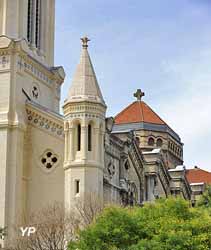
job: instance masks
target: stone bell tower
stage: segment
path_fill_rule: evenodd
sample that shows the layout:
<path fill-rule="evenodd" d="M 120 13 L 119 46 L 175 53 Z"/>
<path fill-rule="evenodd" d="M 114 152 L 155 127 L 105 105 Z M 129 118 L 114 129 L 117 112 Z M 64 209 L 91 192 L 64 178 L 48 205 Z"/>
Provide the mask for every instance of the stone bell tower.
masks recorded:
<path fill-rule="evenodd" d="M 65 154 L 64 158 L 65 180 L 65 203 L 68 208 L 72 208 L 79 198 L 84 202 L 91 195 L 96 195 L 99 199 L 103 199 L 103 178 L 104 156 L 104 141 L 105 119 L 106 106 L 97 81 L 96 77 L 87 48 L 89 39 L 86 37 L 81 38 L 82 44 L 82 50 L 80 60 L 73 78 L 68 97 L 64 105 L 64 110 L 65 122 L 64 126 L 65 130 Z"/>
<path fill-rule="evenodd" d="M 54 30 L 55 0 L 0 0 L 0 140 L 1 144 L 0 153 L 0 227 L 7 227 L 7 236 L 4 242 L 7 244 L 7 239 L 12 238 L 15 234 L 13 226 L 21 223 L 27 212 L 28 206 L 28 184 L 30 180 L 28 173 L 29 166 L 28 161 L 29 157 L 27 153 L 31 146 L 31 137 L 29 121 L 27 117 L 27 104 L 34 103 L 54 112 L 59 112 L 60 90 L 65 75 L 63 68 L 54 66 Z M 0 245 L 3 244 L 0 239 Z"/>
<path fill-rule="evenodd" d="M 44 0 L 46 1 L 38 0 L 0 0 L 0 35 L 3 35 L 13 39 L 19 40 L 24 38 L 28 44 L 30 48 L 32 53 L 31 55 L 43 63 L 49 66 L 53 66 L 54 60 L 54 36 L 55 28 L 54 30 L 55 14 L 55 0 Z"/>

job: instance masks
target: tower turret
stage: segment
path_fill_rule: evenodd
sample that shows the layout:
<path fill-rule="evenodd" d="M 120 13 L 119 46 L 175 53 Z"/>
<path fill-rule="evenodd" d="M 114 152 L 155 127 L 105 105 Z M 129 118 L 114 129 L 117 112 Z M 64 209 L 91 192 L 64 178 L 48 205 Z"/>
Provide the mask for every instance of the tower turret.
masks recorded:
<path fill-rule="evenodd" d="M 85 37 L 80 40 L 82 40 L 82 50 L 80 60 L 75 72 L 69 92 L 68 97 L 64 105 L 64 110 L 65 122 L 64 126 L 65 130 L 65 154 L 64 158 L 65 180 L 65 202 L 68 207 L 72 207 L 79 197 L 83 201 L 91 194 L 95 195 L 99 198 L 103 198 L 103 178 L 104 156 L 104 141 L 105 119 L 106 106 L 101 92 L 98 83 L 87 48 L 89 39 Z"/>

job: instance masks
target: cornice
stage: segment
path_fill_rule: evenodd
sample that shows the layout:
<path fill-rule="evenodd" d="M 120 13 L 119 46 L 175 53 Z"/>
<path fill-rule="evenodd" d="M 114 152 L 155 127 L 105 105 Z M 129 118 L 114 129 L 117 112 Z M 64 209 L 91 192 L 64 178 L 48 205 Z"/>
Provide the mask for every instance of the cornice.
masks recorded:
<path fill-rule="evenodd" d="M 26 105 L 26 109 L 27 117 L 29 124 L 30 124 L 46 132 L 63 140 L 64 138 L 64 125 L 62 116 L 61 116 L 58 114 L 56 114 L 46 109 L 44 110 L 40 109 L 39 107 L 34 104 L 27 102 Z"/>
<path fill-rule="evenodd" d="M 84 117 L 82 116 L 89 117 L 100 118 L 105 119 L 105 107 L 104 107 L 100 104 L 85 101 L 83 102 L 69 103 L 65 104 L 63 108 L 64 108 L 65 119 L 77 117 Z"/>
<path fill-rule="evenodd" d="M 46 65 L 40 59 L 39 61 L 39 56 L 38 56 L 32 52 L 28 45 L 27 41 L 24 39 L 15 40 L 7 37 L 5 36 L 0 36 L 0 56 L 11 55 L 17 54 L 18 58 L 17 65 L 17 70 L 20 71 L 24 70 L 25 71 L 36 76 L 39 80 L 44 81 L 50 84 L 53 82 L 51 81 L 56 81 L 56 83 L 61 85 L 63 82 L 65 77 L 65 73 L 63 67 L 59 66 L 60 67 L 50 67 Z"/>
<path fill-rule="evenodd" d="M 19 122 L 15 121 L 6 120 L 4 121 L 0 121 L 0 129 L 19 129 L 23 131 L 26 131 L 26 126 L 23 124 Z"/>

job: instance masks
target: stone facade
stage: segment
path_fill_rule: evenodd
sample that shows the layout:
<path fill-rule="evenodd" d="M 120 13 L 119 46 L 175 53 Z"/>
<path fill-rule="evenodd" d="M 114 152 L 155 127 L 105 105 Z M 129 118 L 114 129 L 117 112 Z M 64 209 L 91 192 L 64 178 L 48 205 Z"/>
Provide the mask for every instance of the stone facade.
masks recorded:
<path fill-rule="evenodd" d="M 155 200 L 160 197 L 167 197 L 171 194 L 180 195 L 186 199 L 191 199 L 191 189 L 186 179 L 184 168 L 174 168 L 183 163 L 183 145 L 178 135 L 166 125 L 131 123 L 124 125 L 118 125 L 112 117 L 106 119 L 106 105 L 95 74 L 88 51 L 88 38 L 82 38 L 82 51 L 80 61 L 73 79 L 67 99 L 63 107 L 64 115 L 59 114 L 60 96 L 60 89 L 65 77 L 63 67 L 54 67 L 54 0 L 43 1 L 23 0 L 1 0 L 0 5 L 0 139 L 1 144 L 0 153 L 0 227 L 8 227 L 9 237 L 13 236 L 12 225 L 19 223 L 33 212 L 56 201 L 63 203 L 66 208 L 74 207 L 76 201 L 81 198 L 84 203 L 90 193 L 94 194 L 105 203 L 118 203 L 124 205 L 133 205 Z M 36 8 L 35 4 L 42 4 L 42 13 Z M 40 26 L 34 18 L 40 15 Z M 198 189 L 194 185 L 194 189 L 198 195 Z M 149 143 L 150 138 L 153 143 Z"/>

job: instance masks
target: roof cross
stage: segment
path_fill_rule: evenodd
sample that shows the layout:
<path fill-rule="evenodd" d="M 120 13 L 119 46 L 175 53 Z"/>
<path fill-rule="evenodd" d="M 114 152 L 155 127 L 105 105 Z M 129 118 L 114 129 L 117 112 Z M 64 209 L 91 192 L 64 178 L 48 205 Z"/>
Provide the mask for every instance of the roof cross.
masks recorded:
<path fill-rule="evenodd" d="M 134 97 L 136 97 L 138 101 L 141 101 L 141 99 L 144 95 L 145 97 L 145 93 L 140 90 L 142 89 L 136 89 L 138 90 L 134 93 Z"/>
<path fill-rule="evenodd" d="M 85 48 L 89 47 L 88 46 L 88 42 L 91 40 L 89 38 L 85 36 L 86 37 L 82 37 L 81 39 L 82 43 L 82 47 Z"/>

